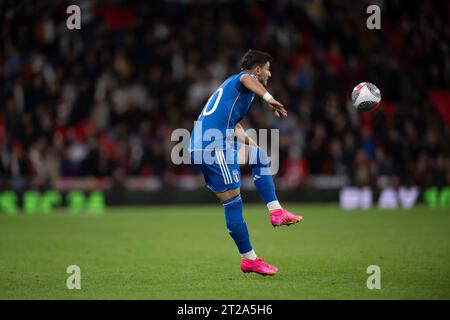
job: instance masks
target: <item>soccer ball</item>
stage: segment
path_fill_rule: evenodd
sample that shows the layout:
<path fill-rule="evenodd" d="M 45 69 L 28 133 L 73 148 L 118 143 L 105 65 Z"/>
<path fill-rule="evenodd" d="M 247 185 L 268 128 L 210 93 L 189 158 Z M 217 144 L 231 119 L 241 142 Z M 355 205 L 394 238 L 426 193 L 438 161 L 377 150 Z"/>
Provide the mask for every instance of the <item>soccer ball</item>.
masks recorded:
<path fill-rule="evenodd" d="M 374 84 L 367 82 L 362 82 L 356 86 L 353 90 L 352 95 L 352 99 L 353 107 L 359 112 L 367 112 L 375 110 L 379 105 L 381 101 L 381 96 L 380 91 Z"/>

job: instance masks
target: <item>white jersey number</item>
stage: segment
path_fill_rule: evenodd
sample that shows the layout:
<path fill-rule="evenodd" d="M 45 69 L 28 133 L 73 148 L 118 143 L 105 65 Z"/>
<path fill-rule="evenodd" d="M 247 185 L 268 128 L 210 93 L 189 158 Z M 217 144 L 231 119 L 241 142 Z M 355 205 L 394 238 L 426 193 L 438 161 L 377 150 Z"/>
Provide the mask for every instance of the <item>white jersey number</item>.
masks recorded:
<path fill-rule="evenodd" d="M 223 94 L 223 88 L 219 88 L 209 99 L 203 111 L 203 115 L 206 116 L 210 115 L 210 114 L 214 113 L 217 108 L 221 98 Z M 207 111 L 212 101 L 212 99 L 216 93 L 217 91 L 218 93 L 218 94 L 214 104 L 212 108 L 208 111 Z"/>

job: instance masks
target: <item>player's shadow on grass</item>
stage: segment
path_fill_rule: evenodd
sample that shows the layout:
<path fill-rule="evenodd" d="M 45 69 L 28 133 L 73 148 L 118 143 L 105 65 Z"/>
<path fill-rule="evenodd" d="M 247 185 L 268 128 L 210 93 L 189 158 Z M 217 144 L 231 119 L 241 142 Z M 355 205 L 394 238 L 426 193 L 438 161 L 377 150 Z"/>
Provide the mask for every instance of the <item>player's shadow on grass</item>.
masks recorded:
<path fill-rule="evenodd" d="M 256 274 L 242 274 L 242 275 L 230 277 L 227 278 L 227 280 L 232 281 L 238 280 L 253 281 L 278 281 L 283 279 L 278 276 L 279 275 L 269 276 L 271 275 L 264 276 Z"/>

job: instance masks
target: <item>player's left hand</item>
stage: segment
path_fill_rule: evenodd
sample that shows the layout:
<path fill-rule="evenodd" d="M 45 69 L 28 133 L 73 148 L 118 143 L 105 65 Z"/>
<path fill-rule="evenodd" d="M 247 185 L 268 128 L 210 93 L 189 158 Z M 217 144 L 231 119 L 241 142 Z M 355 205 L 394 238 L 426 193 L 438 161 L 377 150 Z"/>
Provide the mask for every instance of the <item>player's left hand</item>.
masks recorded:
<path fill-rule="evenodd" d="M 284 107 L 283 105 L 273 98 L 271 98 L 268 102 L 269 105 L 273 111 L 275 116 L 278 117 L 286 117 L 287 115 L 287 111 Z"/>

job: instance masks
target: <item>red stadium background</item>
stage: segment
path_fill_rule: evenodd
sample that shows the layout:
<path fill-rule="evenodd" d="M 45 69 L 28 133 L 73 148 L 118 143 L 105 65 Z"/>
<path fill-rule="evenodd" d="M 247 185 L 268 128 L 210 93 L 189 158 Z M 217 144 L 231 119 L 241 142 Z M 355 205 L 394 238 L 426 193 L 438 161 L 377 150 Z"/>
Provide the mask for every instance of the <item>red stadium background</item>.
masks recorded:
<path fill-rule="evenodd" d="M 97 190 L 105 192 L 107 203 L 197 202 L 215 198 L 204 188 L 202 177 L 188 165 L 174 165 L 169 158 L 174 143 L 169 137 L 176 128 L 191 129 L 203 105 L 215 87 L 228 75 L 237 71 L 242 54 L 250 48 L 268 51 L 274 58 L 269 89 L 290 110 L 288 119 L 275 119 L 261 101 L 255 101 L 243 124 L 245 128 L 280 128 L 280 169 L 275 178 L 278 187 L 287 199 L 307 201 L 338 201 L 338 191 L 345 186 L 368 187 L 378 190 L 388 187 L 417 186 L 423 191 L 431 187 L 441 189 L 450 185 L 450 106 L 449 5 L 447 1 L 381 1 L 381 30 L 369 30 L 366 26 L 368 1 L 269 1 L 265 2 L 203 1 L 133 1 L 78 1 L 81 11 L 81 30 L 67 30 L 67 1 L 7 1 L 2 4 L 2 47 L 0 65 L 2 75 L 0 117 L 0 190 L 21 195 L 25 190 L 90 191 Z M 374 113 L 358 114 L 351 107 L 351 90 L 362 81 L 372 82 L 380 88 L 383 100 L 380 108 Z M 257 199 L 248 176 L 244 170 L 243 187 L 249 199 Z"/>

